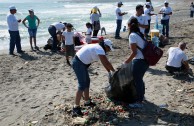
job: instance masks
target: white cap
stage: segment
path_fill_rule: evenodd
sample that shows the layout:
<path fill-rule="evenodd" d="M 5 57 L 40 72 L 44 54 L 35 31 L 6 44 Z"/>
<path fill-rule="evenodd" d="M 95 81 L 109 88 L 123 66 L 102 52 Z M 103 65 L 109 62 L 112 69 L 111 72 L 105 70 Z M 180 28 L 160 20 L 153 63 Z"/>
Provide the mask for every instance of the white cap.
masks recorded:
<path fill-rule="evenodd" d="M 165 1 L 164 4 L 169 2 L 167 1 Z"/>
<path fill-rule="evenodd" d="M 11 10 L 17 10 L 15 6 L 14 7 L 13 5 L 8 8 Z"/>
<path fill-rule="evenodd" d="M 145 5 L 147 5 L 151 6 L 150 2 L 146 2 Z"/>
<path fill-rule="evenodd" d="M 112 41 L 108 39 L 104 39 L 104 45 L 109 46 L 109 48 L 112 50 L 110 51 L 114 51 L 113 47 L 112 46 Z"/>
<path fill-rule="evenodd" d="M 120 5 L 123 5 L 123 3 L 121 1 L 116 4 Z"/>
<path fill-rule="evenodd" d="M 32 9 L 27 10 L 33 12 L 35 11 Z"/>

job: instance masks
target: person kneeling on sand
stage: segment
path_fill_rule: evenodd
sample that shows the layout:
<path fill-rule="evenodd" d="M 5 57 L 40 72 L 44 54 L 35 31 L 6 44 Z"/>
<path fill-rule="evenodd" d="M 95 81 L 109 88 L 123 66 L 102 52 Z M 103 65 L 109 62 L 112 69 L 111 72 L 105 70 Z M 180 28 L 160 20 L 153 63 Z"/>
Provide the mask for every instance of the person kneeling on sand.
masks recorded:
<path fill-rule="evenodd" d="M 106 56 L 106 53 L 110 51 L 113 51 L 112 44 L 112 43 L 109 39 L 105 39 L 105 40 L 101 42 L 98 44 L 89 44 L 84 46 L 78 51 L 73 59 L 72 64 L 73 69 L 77 77 L 78 81 L 78 89 L 76 93 L 75 101 L 75 105 L 73 106 L 73 110 L 72 112 L 73 116 L 83 116 L 83 114 L 81 111 L 80 105 L 80 101 L 83 93 L 84 97 L 84 101 L 85 100 L 84 106 L 95 106 L 96 104 L 91 101 L 89 97 L 90 78 L 89 77 L 88 68 L 90 65 L 92 63 L 99 60 L 99 58 L 102 64 L 108 72 L 110 76 L 111 72 L 115 72 L 115 70 L 112 65 L 108 60 Z"/>
<path fill-rule="evenodd" d="M 189 68 L 188 59 L 188 58 L 184 52 L 184 51 L 186 48 L 186 43 L 184 42 L 180 42 L 178 45 L 178 47 L 170 47 L 168 50 L 168 58 L 166 66 L 165 66 L 167 70 L 170 74 L 174 74 L 174 72 L 182 72 L 190 74 L 192 73 L 191 69 Z"/>

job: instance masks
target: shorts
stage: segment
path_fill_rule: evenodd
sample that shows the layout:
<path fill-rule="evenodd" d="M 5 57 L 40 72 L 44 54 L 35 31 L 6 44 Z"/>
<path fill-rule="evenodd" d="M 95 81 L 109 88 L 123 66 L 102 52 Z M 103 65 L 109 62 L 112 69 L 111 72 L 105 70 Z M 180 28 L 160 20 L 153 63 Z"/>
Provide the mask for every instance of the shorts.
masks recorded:
<path fill-rule="evenodd" d="M 66 56 L 70 56 L 74 57 L 75 55 L 75 53 L 74 44 L 70 45 L 65 45 L 66 55 Z"/>
<path fill-rule="evenodd" d="M 36 37 L 37 29 L 32 29 L 28 28 L 28 32 L 30 37 Z"/>

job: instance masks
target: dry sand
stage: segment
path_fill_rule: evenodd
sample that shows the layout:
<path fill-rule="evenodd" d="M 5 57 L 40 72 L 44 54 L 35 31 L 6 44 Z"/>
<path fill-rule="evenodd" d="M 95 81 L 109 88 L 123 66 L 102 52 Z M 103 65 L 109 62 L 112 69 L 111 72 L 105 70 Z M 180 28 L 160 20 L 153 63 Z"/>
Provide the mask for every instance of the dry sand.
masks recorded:
<path fill-rule="evenodd" d="M 149 68 L 144 78 L 146 89 L 146 102 L 144 103 L 145 107 L 142 109 L 129 109 L 125 103 L 113 102 L 106 98 L 104 91 L 104 87 L 107 83 L 108 78 L 106 70 L 103 67 L 99 61 L 91 65 L 90 69 L 91 87 L 91 96 L 97 103 L 97 107 L 93 109 L 85 108 L 85 113 L 89 112 L 89 120 L 87 125 L 99 125 L 103 126 L 111 124 L 113 125 L 132 126 L 140 126 L 155 125 L 160 126 L 164 125 L 177 126 L 189 126 L 194 125 L 194 78 L 190 76 L 174 77 L 176 76 L 167 76 L 167 73 L 164 67 L 167 57 L 166 53 L 168 48 L 172 46 L 176 46 L 181 41 L 188 42 L 188 49 L 185 51 L 189 58 L 194 57 L 194 19 L 189 17 L 189 10 L 188 10 L 190 2 L 189 0 L 184 1 L 178 0 L 176 5 L 171 6 L 173 9 L 173 15 L 170 21 L 170 44 L 162 48 L 165 53 L 157 65 Z M 73 119 L 69 113 L 74 102 L 75 92 L 77 88 L 77 80 L 73 71 L 70 67 L 66 65 L 64 55 L 58 54 L 53 54 L 48 51 L 40 50 L 41 51 L 33 52 L 28 51 L 24 54 L 13 57 L 6 54 L 0 55 L 0 102 L 0 126 L 26 126 L 30 125 L 41 126 L 63 126 L 72 125 Z M 109 53 L 109 59 L 115 68 L 121 64 L 130 54 L 128 47 L 127 33 L 122 33 L 123 40 L 115 40 L 112 34 L 105 36 L 112 40 L 116 48 L 114 52 Z M 194 66 L 190 65 L 191 68 L 194 72 Z"/>

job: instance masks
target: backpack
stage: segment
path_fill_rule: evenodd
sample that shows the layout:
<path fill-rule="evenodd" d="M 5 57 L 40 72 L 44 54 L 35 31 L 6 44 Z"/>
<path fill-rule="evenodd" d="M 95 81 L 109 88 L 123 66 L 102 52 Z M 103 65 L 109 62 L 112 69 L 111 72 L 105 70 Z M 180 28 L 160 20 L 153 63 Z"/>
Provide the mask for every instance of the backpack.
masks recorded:
<path fill-rule="evenodd" d="M 145 49 L 141 49 L 141 48 L 137 46 L 137 47 L 142 53 L 144 57 L 144 58 L 150 66 L 152 66 L 157 65 L 155 64 L 159 61 L 163 54 L 163 51 L 158 47 L 154 45 L 151 41 L 149 42 L 140 35 L 138 34 L 140 33 L 136 33 L 146 42 L 146 46 L 143 48 Z"/>

